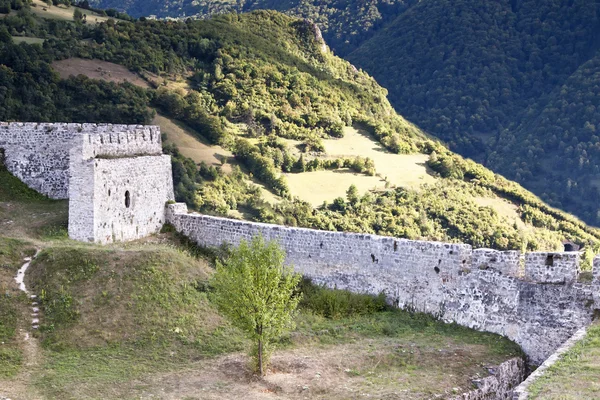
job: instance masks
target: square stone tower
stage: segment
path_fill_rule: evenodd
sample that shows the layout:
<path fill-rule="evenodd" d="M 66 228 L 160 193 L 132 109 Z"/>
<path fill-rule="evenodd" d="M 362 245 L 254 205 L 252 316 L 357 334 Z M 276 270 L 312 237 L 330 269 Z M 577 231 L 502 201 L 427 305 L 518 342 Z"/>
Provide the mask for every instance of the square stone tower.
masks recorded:
<path fill-rule="evenodd" d="M 174 198 L 170 156 L 162 154 L 161 136 L 159 128 L 154 126 L 98 125 L 93 131 L 85 132 L 75 138 L 69 153 L 69 237 L 75 240 L 100 243 L 135 240 L 158 232 L 165 222 L 165 203 Z"/>

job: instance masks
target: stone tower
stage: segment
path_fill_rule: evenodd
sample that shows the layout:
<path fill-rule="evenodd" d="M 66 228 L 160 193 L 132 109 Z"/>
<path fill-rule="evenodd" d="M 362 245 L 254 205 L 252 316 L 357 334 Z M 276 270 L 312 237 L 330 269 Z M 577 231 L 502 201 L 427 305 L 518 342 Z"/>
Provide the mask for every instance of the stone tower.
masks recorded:
<path fill-rule="evenodd" d="M 81 134 L 74 138 L 69 154 L 69 237 L 76 240 L 100 243 L 134 240 L 156 233 L 161 229 L 165 221 L 165 203 L 174 198 L 170 156 L 162 155 L 161 135 L 158 127 L 144 126 L 105 126 L 98 126 L 95 132 Z"/>
<path fill-rule="evenodd" d="M 91 242 L 104 243 L 137 239 L 159 231 L 165 221 L 165 203 L 174 199 L 170 157 L 162 154 L 162 147 L 160 129 L 156 126 L 97 124 L 47 123 L 12 123 L 0 122 L 0 152 L 2 165 L 31 188 L 53 199 L 69 199 L 69 235 L 72 239 Z"/>

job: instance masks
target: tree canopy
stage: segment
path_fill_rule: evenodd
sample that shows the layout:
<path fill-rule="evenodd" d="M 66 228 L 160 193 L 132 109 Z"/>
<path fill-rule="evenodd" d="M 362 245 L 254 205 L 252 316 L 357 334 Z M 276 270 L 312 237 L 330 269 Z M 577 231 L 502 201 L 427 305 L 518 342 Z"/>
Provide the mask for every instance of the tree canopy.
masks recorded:
<path fill-rule="evenodd" d="M 274 242 L 265 242 L 262 236 L 258 234 L 250 242 L 242 241 L 223 262 L 217 261 L 216 271 L 211 280 L 211 284 L 214 289 L 213 298 L 220 311 L 229 318 L 232 324 L 242 330 L 254 343 L 255 366 L 260 375 L 264 375 L 271 350 L 272 342 L 287 330 L 293 328 L 293 315 L 300 301 L 300 295 L 297 289 L 301 276 L 294 273 L 292 268 L 284 265 L 285 252 Z"/>

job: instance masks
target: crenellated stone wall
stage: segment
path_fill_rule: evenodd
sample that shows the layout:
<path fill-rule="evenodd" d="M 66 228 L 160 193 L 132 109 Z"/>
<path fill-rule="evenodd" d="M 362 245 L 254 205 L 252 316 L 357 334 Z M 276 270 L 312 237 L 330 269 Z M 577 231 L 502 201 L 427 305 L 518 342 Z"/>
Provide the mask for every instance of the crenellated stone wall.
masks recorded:
<path fill-rule="evenodd" d="M 236 245 L 243 239 L 248 240 L 260 232 L 268 240 L 277 240 L 286 252 L 287 261 L 299 272 L 319 283 L 351 291 L 377 294 L 383 291 L 391 301 L 398 306 L 436 315 L 448 322 L 455 322 L 474 329 L 497 333 L 512 339 L 521 346 L 533 364 L 540 364 L 579 328 L 590 323 L 595 309 L 600 309 L 600 303 L 594 303 L 594 298 L 600 290 L 600 261 L 595 260 L 594 283 L 577 283 L 579 253 L 528 253 L 522 263 L 520 253 L 515 251 L 503 252 L 487 249 L 472 249 L 470 245 L 407 240 L 366 234 L 322 231 L 242 221 L 196 214 L 188 214 L 184 204 L 167 205 L 167 220 L 180 232 L 202 246 L 216 247 L 223 244 Z"/>
<path fill-rule="evenodd" d="M 174 199 L 170 157 L 162 155 L 161 130 L 156 126 L 96 124 L 36 123 L 0 123 L 0 144 L 6 168 L 30 187 L 52 198 L 59 199 L 69 198 L 69 236 L 76 240 L 102 243 L 131 240 L 147 236 L 160 230 L 165 220 L 164 203 Z"/>
<path fill-rule="evenodd" d="M 138 155 L 161 154 L 162 148 L 159 127 L 135 125 L 52 123 L 10 123 L 0 122 L 0 149 L 4 150 L 4 163 L 7 169 L 31 188 L 53 199 L 67 199 L 69 184 L 69 164 L 70 150 L 74 144 L 74 139 L 87 134 L 89 143 L 85 148 L 86 154 L 82 154 L 82 158 L 103 157 L 117 157 Z"/>

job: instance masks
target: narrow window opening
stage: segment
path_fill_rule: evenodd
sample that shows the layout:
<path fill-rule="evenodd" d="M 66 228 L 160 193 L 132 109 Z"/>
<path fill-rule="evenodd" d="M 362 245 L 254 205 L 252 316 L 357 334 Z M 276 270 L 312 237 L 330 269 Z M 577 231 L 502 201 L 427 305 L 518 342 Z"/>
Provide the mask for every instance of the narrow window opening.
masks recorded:
<path fill-rule="evenodd" d="M 108 195 L 110 198 L 111 194 L 111 189 L 108 189 Z"/>
<path fill-rule="evenodd" d="M 546 259 L 545 265 L 548 266 L 553 266 L 553 263 L 554 259 L 552 255 L 548 255 Z"/>
<path fill-rule="evenodd" d="M 5 167 L 5 150 L 2 148 L 0 148 L 0 169 L 4 169 Z"/>
<path fill-rule="evenodd" d="M 130 193 L 131 192 L 127 191 L 125 193 L 125 204 L 126 208 L 129 208 L 130 206 Z"/>

